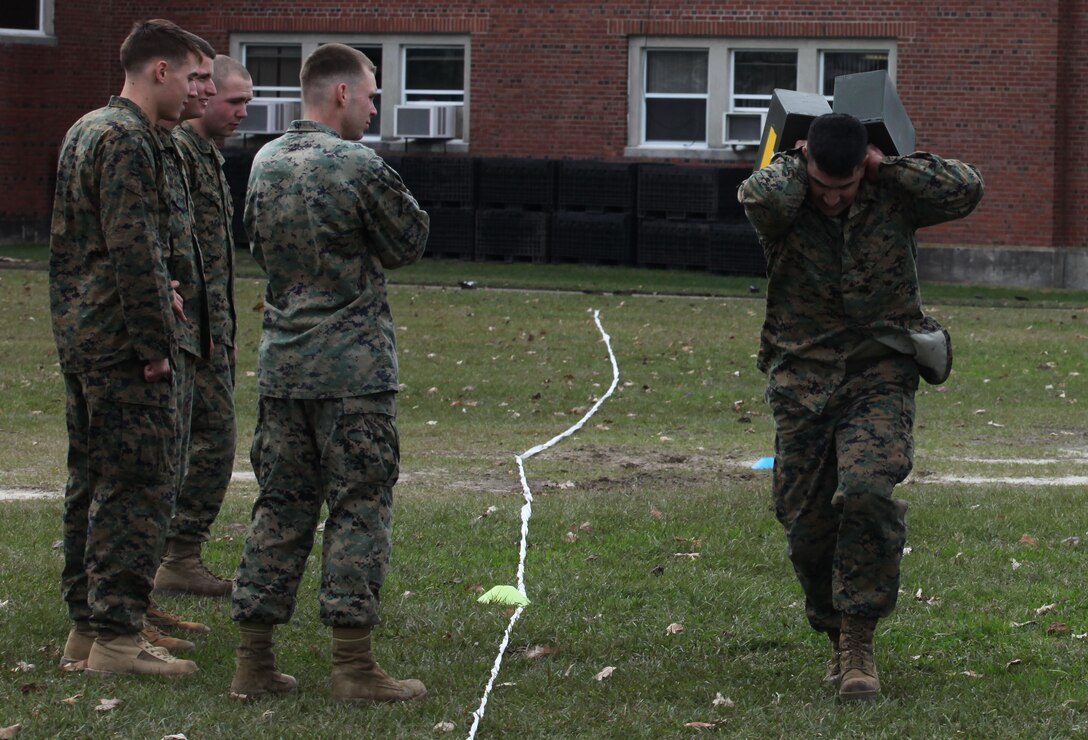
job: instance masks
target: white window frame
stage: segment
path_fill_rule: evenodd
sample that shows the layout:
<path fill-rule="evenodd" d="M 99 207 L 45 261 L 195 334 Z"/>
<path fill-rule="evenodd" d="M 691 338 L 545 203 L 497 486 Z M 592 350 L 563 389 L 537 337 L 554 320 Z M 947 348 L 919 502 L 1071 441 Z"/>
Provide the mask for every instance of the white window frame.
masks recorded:
<path fill-rule="evenodd" d="M 641 55 L 642 82 L 641 105 L 641 129 L 638 141 L 646 143 L 646 113 L 647 103 L 650 99 L 663 100 L 701 100 L 706 101 L 706 107 L 709 112 L 710 82 L 710 61 L 708 53 L 707 88 L 706 93 L 650 93 L 646 88 L 648 80 L 647 70 L 649 53 L 659 51 L 700 51 L 699 47 L 675 47 L 667 45 L 663 46 L 651 46 L 643 49 Z M 700 149 L 706 147 L 708 141 L 695 142 L 654 140 L 652 145 L 690 149 Z M 710 134 L 710 118 L 703 124 L 708 138 Z"/>
<path fill-rule="evenodd" d="M 821 93 L 822 55 L 825 51 L 875 52 L 888 53 L 888 74 L 895 80 L 897 63 L 897 45 L 894 39 L 869 38 L 857 39 L 810 38 L 806 39 L 636 36 L 628 40 L 628 123 L 625 156 L 635 158 L 696 158 L 727 161 L 750 160 L 753 155 L 751 151 L 737 151 L 725 142 L 721 123 L 726 112 L 761 112 L 762 108 L 732 108 L 733 86 L 732 52 L 738 50 L 797 51 L 797 91 Z M 669 142 L 645 142 L 645 51 L 656 49 L 706 49 L 708 53 L 707 141 L 705 145 L 675 145 Z"/>
<path fill-rule="evenodd" d="M 407 89 L 408 53 L 410 49 L 436 49 L 463 48 L 467 59 L 467 48 L 457 44 L 431 43 L 422 44 L 405 44 L 401 46 L 401 69 L 400 104 L 420 101 L 408 101 L 408 95 L 434 95 L 439 96 L 460 95 L 463 103 L 465 96 L 465 86 L 467 82 L 467 60 L 465 64 L 465 78 L 461 89 Z"/>
<path fill-rule="evenodd" d="M 21 42 L 32 43 L 46 41 L 55 41 L 54 28 L 54 22 L 55 0 L 40 0 L 38 27 L 34 29 L 19 29 L 0 27 L 0 39 L 11 42 Z"/>
<path fill-rule="evenodd" d="M 238 32 L 231 34 L 230 45 L 231 55 L 240 60 L 244 60 L 244 47 L 248 44 L 300 44 L 303 63 L 320 44 L 335 42 L 351 46 L 382 46 L 382 87 L 381 135 L 365 134 L 362 140 L 369 143 L 404 141 L 393 136 L 395 106 L 404 103 L 404 71 L 405 49 L 423 47 L 462 47 L 464 51 L 464 73 L 462 138 L 448 142 L 444 147 L 449 151 L 466 150 L 469 142 L 470 114 L 471 45 L 469 36 L 464 34 L 339 34 Z M 288 88 L 298 91 L 300 100 L 301 87 Z"/>

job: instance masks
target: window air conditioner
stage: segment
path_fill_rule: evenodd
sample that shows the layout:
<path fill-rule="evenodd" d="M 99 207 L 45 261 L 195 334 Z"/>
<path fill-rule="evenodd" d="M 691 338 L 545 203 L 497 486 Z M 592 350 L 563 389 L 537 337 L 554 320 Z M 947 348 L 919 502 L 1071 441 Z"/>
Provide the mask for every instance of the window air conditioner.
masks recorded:
<path fill-rule="evenodd" d="M 456 138 L 457 116 L 463 105 L 411 103 L 395 106 L 394 136 L 400 138 L 420 138 L 449 139 Z"/>
<path fill-rule="evenodd" d="M 285 101 L 272 99 L 254 100 L 247 104 L 247 115 L 236 131 L 243 134 L 277 134 L 286 131 L 292 121 L 301 118 L 301 101 Z"/>
<path fill-rule="evenodd" d="M 723 114 L 723 132 L 724 144 L 736 147 L 749 146 L 759 146 L 765 121 L 766 113 L 756 112 L 748 113 L 728 112 Z"/>

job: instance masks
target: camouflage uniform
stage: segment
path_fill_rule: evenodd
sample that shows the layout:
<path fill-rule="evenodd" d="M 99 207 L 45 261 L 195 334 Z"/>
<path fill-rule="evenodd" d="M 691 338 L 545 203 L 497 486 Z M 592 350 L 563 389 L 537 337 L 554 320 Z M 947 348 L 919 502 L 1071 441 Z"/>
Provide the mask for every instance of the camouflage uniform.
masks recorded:
<path fill-rule="evenodd" d="M 360 628 L 378 623 L 379 593 L 387 571 L 391 547 L 392 491 L 399 470 L 399 442 L 396 430 L 394 398 L 399 384 L 394 329 L 387 298 L 384 271 L 413 263 L 423 255 L 430 222 L 397 175 L 369 147 L 342 139 L 332 128 L 310 121 L 296 121 L 282 137 L 265 146 L 254 159 L 247 195 L 245 222 L 254 256 L 268 275 L 258 374 L 260 408 L 251 457 L 260 488 L 233 593 L 232 616 L 235 621 L 278 624 L 289 620 L 322 505 L 327 504 L 319 598 L 322 622 L 335 627 Z"/>
<path fill-rule="evenodd" d="M 171 278 L 180 283 L 176 290 L 184 301 L 185 321 L 176 320 L 176 334 L 179 350 L 176 357 L 175 382 L 177 389 L 177 430 L 179 461 L 175 500 L 187 475 L 195 377 L 197 366 L 209 358 L 208 297 L 203 270 L 201 250 L 194 233 L 192 220 L 193 206 L 184 172 L 184 163 L 170 130 L 157 126 L 156 131 L 162 142 L 164 153 L 164 176 L 168 198 L 164 217 L 171 235 L 171 247 L 167 256 L 167 268 Z"/>
<path fill-rule="evenodd" d="M 145 363 L 176 356 L 166 256 L 171 236 L 163 217 L 167 199 L 163 165 L 165 154 L 153 122 L 130 100 L 114 96 L 107 107 L 86 114 L 67 132 L 59 158 L 50 247 L 50 294 L 52 325 L 67 393 L 66 412 L 69 437 L 68 480 L 65 491 L 63 594 L 73 621 L 89 621 L 96 630 L 118 634 L 138 632 L 146 609 L 165 525 L 170 515 L 177 469 L 175 426 L 177 413 L 174 384 L 170 379 L 149 383 L 142 378 Z"/>
<path fill-rule="evenodd" d="M 236 317 L 234 301 L 234 244 L 232 228 L 233 202 L 222 167 L 223 158 L 217 147 L 198 133 L 187 121 L 173 129 L 174 140 L 181 154 L 193 202 L 192 221 L 201 256 L 207 293 L 207 312 L 212 345 L 210 359 L 196 364 L 190 428 L 188 469 L 178 496 L 168 539 L 201 544 L 208 539 L 211 526 L 219 512 L 233 471 L 236 440 L 234 395 Z"/>
<path fill-rule="evenodd" d="M 839 218 L 827 217 L 809 202 L 806 160 L 796 151 L 779 155 L 740 186 L 739 197 L 765 248 L 769 278 L 766 314 L 757 366 L 768 375 L 768 397 L 776 422 L 773 492 L 776 516 L 786 529 L 790 557 L 806 596 L 806 612 L 811 625 L 818 631 L 837 631 L 842 612 L 863 617 L 885 617 L 894 609 L 899 583 L 899 566 L 905 538 L 905 503 L 893 497 L 893 488 L 909 474 L 913 459 L 912 433 L 918 372 L 913 360 L 873 340 L 879 333 L 908 333 L 932 328 L 935 322 L 923 314 L 916 268 L 916 229 L 967 216 L 984 193 L 981 176 L 973 166 L 923 153 L 884 157 L 875 183 L 864 179 L 849 210 Z"/>

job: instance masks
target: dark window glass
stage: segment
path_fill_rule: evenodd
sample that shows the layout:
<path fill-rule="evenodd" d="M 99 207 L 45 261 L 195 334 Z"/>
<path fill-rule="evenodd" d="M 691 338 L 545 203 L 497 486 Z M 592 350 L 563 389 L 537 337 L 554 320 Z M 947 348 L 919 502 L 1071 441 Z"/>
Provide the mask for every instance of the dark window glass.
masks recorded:
<path fill-rule="evenodd" d="M 646 102 L 646 132 L 645 137 L 647 141 L 667 141 L 700 143 L 706 141 L 706 99 L 648 98 Z"/>
<path fill-rule="evenodd" d="M 245 64 L 253 79 L 255 97 L 272 98 L 279 97 L 300 98 L 301 45 L 280 45 L 246 44 L 245 49 Z M 277 87 L 287 87 L 291 90 L 270 90 Z"/>
<path fill-rule="evenodd" d="M 0 4 L 0 28 L 15 30 L 32 31 L 41 30 L 41 0 L 3 0 Z"/>
<path fill-rule="evenodd" d="M 458 101 L 463 100 L 464 80 L 464 49 L 460 47 L 416 47 L 405 49 L 405 92 L 409 99 L 448 100 Z M 432 92 L 436 94 L 425 97 Z M 434 91 L 450 91 L 448 93 Z"/>
<path fill-rule="evenodd" d="M 797 53 L 793 51 L 735 51 L 733 58 L 733 76 L 734 80 L 733 99 L 733 108 L 768 108 L 774 89 L 778 88 L 790 90 L 795 90 L 797 86 Z"/>
<path fill-rule="evenodd" d="M 708 53 L 704 50 L 653 50 L 647 52 L 646 61 L 646 91 L 649 95 L 653 93 L 676 94 L 706 94 L 708 87 Z"/>
<path fill-rule="evenodd" d="M 822 94 L 829 97 L 833 95 L 835 78 L 841 75 L 860 73 L 888 69 L 888 51 L 872 52 L 824 52 L 823 54 L 823 87 Z"/>

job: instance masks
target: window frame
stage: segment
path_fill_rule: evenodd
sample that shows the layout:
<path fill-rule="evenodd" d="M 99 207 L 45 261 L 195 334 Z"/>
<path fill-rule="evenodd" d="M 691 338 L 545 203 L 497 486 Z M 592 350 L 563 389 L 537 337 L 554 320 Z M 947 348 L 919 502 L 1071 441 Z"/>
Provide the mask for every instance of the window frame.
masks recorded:
<path fill-rule="evenodd" d="M 688 158 L 731 161 L 749 161 L 753 155 L 750 149 L 738 150 L 725 143 L 722 122 L 726 113 L 754 113 L 765 109 L 751 108 L 733 108 L 734 92 L 733 51 L 797 51 L 797 91 L 821 94 L 822 62 L 824 52 L 878 52 L 888 54 L 888 73 L 895 81 L 897 64 L 897 44 L 894 39 L 882 38 L 833 39 L 829 38 L 779 38 L 631 36 L 628 45 L 628 122 L 624 155 L 633 158 Z M 656 49 L 706 49 L 708 57 L 707 142 L 701 145 L 677 144 L 645 140 L 645 90 L 646 84 L 645 51 Z"/>
<path fill-rule="evenodd" d="M 0 40 L 10 43 L 56 43 L 54 22 L 55 0 L 39 0 L 39 12 L 38 27 L 34 29 L 21 29 L 0 27 Z"/>
<path fill-rule="evenodd" d="M 682 51 L 689 52 L 701 50 L 697 48 L 685 47 L 680 48 L 669 46 L 656 46 L 643 48 L 641 56 L 642 74 L 642 88 L 641 103 L 642 111 L 639 141 L 646 142 L 647 106 L 649 100 L 701 100 L 705 102 L 704 113 L 704 131 L 708 138 L 710 130 L 709 111 L 710 85 L 710 64 L 709 53 L 707 57 L 707 90 L 703 93 L 652 93 L 647 90 L 649 79 L 648 69 L 650 53 L 660 51 Z M 706 147 L 707 139 L 701 142 L 677 140 L 655 140 L 653 145 L 688 148 Z"/>
<path fill-rule="evenodd" d="M 470 122 L 471 37 L 466 34 L 401 34 L 273 33 L 237 32 L 230 35 L 230 54 L 243 62 L 245 45 L 278 45 L 301 44 L 303 63 L 320 44 L 336 42 L 355 47 L 366 46 L 382 48 L 382 104 L 380 112 L 380 134 L 366 133 L 361 141 L 370 144 L 379 143 L 392 144 L 406 141 L 393 135 L 394 128 L 395 106 L 404 104 L 405 52 L 406 48 L 433 47 L 460 47 L 464 49 L 463 113 L 462 137 L 444 143 L 447 150 L 466 150 L 469 142 Z M 263 100 L 286 100 L 283 98 L 259 98 Z M 298 90 L 301 97 L 300 85 L 290 89 Z"/>

